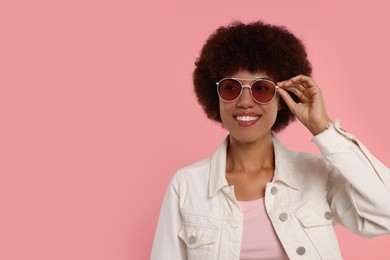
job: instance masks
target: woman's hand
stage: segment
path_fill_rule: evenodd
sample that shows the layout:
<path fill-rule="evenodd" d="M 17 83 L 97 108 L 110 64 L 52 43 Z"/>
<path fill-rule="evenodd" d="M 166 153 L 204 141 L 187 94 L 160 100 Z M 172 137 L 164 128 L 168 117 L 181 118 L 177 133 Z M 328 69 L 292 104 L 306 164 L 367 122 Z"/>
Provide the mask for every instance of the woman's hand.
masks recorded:
<path fill-rule="evenodd" d="M 299 75 L 288 80 L 276 83 L 281 88 L 278 88 L 278 92 L 294 115 L 306 126 L 313 135 L 316 135 L 325 130 L 332 121 L 327 114 L 325 104 L 321 90 L 313 80 L 312 78 L 303 75 Z M 292 92 L 299 98 L 301 102 L 296 103 L 286 91 L 286 90 Z"/>

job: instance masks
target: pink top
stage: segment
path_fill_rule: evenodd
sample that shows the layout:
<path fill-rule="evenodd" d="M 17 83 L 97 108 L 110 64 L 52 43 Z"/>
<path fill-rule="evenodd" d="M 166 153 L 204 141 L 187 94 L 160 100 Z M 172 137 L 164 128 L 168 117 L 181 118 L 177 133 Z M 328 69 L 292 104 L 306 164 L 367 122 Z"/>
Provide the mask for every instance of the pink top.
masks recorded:
<path fill-rule="evenodd" d="M 289 259 L 278 238 L 274 230 L 265 208 L 264 202 L 264 198 L 251 201 L 238 201 L 244 216 L 243 233 L 240 257 L 240 260 L 255 260 L 267 259 L 269 260 L 276 259 L 280 260 Z"/>

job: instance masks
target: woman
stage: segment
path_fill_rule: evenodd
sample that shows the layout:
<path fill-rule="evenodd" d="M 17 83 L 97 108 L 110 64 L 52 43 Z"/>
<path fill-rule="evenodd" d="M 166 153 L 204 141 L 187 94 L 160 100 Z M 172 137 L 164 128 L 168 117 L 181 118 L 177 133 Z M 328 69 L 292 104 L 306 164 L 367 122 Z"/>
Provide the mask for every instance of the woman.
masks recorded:
<path fill-rule="evenodd" d="M 209 118 L 221 123 L 229 131 L 229 135 L 212 156 L 178 171 L 173 178 L 168 188 L 162 207 L 154 241 L 151 258 L 167 260 L 183 259 L 342 259 L 333 227 L 338 222 L 354 233 L 367 237 L 390 233 L 390 171 L 368 152 L 366 148 L 353 136 L 342 129 L 339 124 L 328 116 L 321 90 L 311 77 L 311 67 L 303 44 L 285 28 L 258 22 L 246 24 L 234 23 L 226 27 L 220 27 L 206 42 L 197 61 L 193 77 L 198 100 Z M 321 156 L 287 150 L 273 134 L 285 128 L 295 117 L 313 134 L 313 141 L 319 148 Z"/>

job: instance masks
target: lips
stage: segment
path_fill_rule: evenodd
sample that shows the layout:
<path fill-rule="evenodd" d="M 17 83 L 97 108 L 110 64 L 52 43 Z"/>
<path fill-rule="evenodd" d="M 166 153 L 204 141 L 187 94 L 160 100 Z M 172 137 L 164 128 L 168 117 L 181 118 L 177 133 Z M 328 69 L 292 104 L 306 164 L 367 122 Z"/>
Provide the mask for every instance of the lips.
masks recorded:
<path fill-rule="evenodd" d="M 245 122 L 252 121 L 253 121 L 259 118 L 258 116 L 238 116 L 237 115 L 236 120 L 243 121 L 247 121 Z"/>
<path fill-rule="evenodd" d="M 239 113 L 232 115 L 239 126 L 250 126 L 256 124 L 259 119 L 260 119 L 261 115 L 255 113 L 249 112 L 245 112 L 247 113 Z"/>

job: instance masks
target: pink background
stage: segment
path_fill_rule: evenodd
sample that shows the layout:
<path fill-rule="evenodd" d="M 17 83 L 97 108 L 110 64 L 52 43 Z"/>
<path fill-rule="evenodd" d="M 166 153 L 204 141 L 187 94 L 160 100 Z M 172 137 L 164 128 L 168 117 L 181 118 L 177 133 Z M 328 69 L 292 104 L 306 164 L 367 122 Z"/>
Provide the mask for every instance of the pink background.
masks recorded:
<path fill-rule="evenodd" d="M 314 67 L 314 79 L 322 86 L 331 116 L 342 120 L 343 126 L 362 140 L 371 151 L 386 164 L 390 165 L 388 153 L 389 70 L 390 50 L 388 1 L 264 1 L 259 0 L 233 1 L 229 0 L 201 1 L 129 1 L 109 0 L 54 1 L 44 0 L 28 1 L 14 0 L 0 2 L 0 259 L 38 259 L 42 260 L 63 259 L 148 259 L 162 199 L 169 180 L 177 169 L 211 154 L 227 134 L 218 125 L 208 121 L 195 101 L 191 81 L 194 60 L 207 36 L 220 25 L 224 25 L 236 19 L 247 21 L 262 19 L 268 22 L 286 25 L 305 42 Z M 367 240 L 348 233 L 341 227 L 336 228 L 345 259 L 390 259 L 390 235 Z M 318 153 L 311 141 L 309 132 L 297 123 L 279 136 L 289 148 Z"/>

